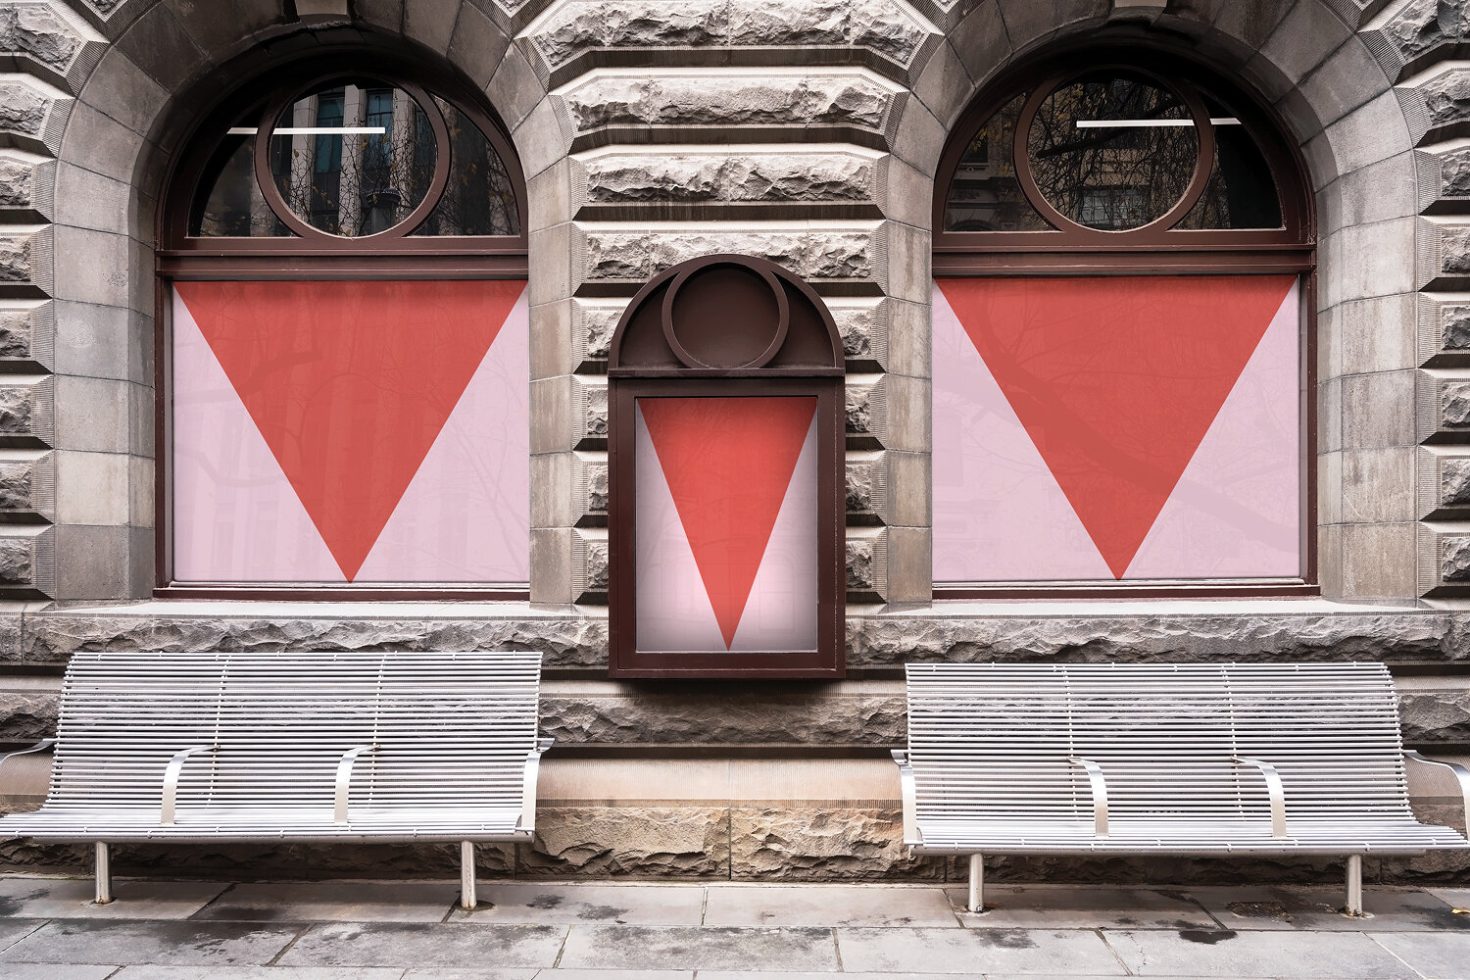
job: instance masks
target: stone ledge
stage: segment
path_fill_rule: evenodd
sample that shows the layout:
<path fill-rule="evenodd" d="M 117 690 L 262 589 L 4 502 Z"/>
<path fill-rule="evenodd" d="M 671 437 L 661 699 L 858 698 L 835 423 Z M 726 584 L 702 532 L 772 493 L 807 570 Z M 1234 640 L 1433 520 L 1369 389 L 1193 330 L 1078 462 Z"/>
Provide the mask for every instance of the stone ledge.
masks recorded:
<path fill-rule="evenodd" d="M 1416 665 L 1470 664 L 1470 610 L 1378 606 L 1294 600 L 1098 601 L 1079 603 L 1033 601 L 951 602 L 886 611 L 880 606 L 849 605 L 847 624 L 848 665 L 853 669 L 896 668 L 908 661 L 1024 662 L 1373 660 Z M 51 604 L 0 611 L 0 663 L 62 665 L 73 651 L 107 649 L 182 651 L 245 650 L 530 649 L 545 652 L 548 669 L 606 667 L 606 609 L 505 603 L 295 603 L 156 600 L 99 605 Z"/>

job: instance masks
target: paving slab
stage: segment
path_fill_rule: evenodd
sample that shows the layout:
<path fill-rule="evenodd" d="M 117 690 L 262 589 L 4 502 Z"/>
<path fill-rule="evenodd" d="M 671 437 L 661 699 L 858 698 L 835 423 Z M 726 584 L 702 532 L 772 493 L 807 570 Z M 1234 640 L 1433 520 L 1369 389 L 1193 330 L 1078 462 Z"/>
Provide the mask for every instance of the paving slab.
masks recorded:
<path fill-rule="evenodd" d="M 457 924 L 386 923 L 325 923 L 310 927 L 280 960 L 281 965 L 306 966 L 359 967 L 386 966 L 470 970 L 482 965 L 486 969 L 549 967 L 554 965 L 566 933 L 565 927 L 520 925 L 476 926 Z"/>
<path fill-rule="evenodd" d="M 1050 928 L 1054 929 L 1129 928 L 1218 929 L 1217 921 L 1198 903 L 1181 891 L 1138 888 L 1088 888 L 1028 885 L 1024 886 L 990 886 L 985 889 L 986 912 L 977 914 L 966 911 L 967 888 L 948 889 L 948 898 L 963 925 L 980 928 Z"/>
<path fill-rule="evenodd" d="M 92 879 L 0 878 L 0 916 L 24 918 L 178 919 L 188 918 L 225 890 L 229 885 L 214 882 L 137 880 L 114 880 L 114 902 L 98 906 L 94 901 L 95 885 Z"/>
<path fill-rule="evenodd" d="M 0 950 L 3 950 L 18 942 L 42 926 L 41 922 L 30 920 L 10 920 L 0 919 Z"/>
<path fill-rule="evenodd" d="M 1343 980 L 1412 980 L 1419 975 L 1368 937 L 1362 934 L 1267 931 L 1151 931 L 1109 931 L 1107 941 L 1133 975 L 1158 977 L 1224 977 L 1261 976 Z"/>
<path fill-rule="evenodd" d="M 1346 916 L 1340 911 L 1345 897 L 1341 889 L 1285 886 L 1190 888 L 1189 893 L 1229 930 L 1297 930 L 1346 932 L 1470 930 L 1470 915 L 1456 915 L 1451 905 L 1424 890 L 1401 888 L 1377 888 L 1364 890 L 1365 917 Z"/>
<path fill-rule="evenodd" d="M 894 927 L 917 926 L 959 928 L 959 922 L 943 889 L 935 887 L 848 886 L 834 885 L 783 886 L 712 886 L 707 889 L 704 923 L 711 926 L 737 926 Z"/>
<path fill-rule="evenodd" d="M 695 975 L 694 971 L 671 970 L 635 970 L 561 969 L 540 970 L 536 975 L 536 980 L 693 980 Z M 826 980 L 831 980 L 832 974 L 825 974 Z M 769 973 L 759 975 L 768 977 Z"/>
<path fill-rule="evenodd" d="M 339 921 L 440 922 L 447 916 L 452 905 L 458 901 L 459 887 L 453 884 L 330 881 L 289 883 L 254 883 L 234 885 L 193 916 L 203 920 L 279 921 Z"/>
<path fill-rule="evenodd" d="M 80 919 L 51 921 L 0 953 L 0 963 L 235 966 L 265 965 L 298 935 L 299 929 L 245 923 L 177 921 L 105 921 Z"/>
<path fill-rule="evenodd" d="M 1470 889 L 1438 888 L 1428 888 L 1428 893 L 1455 908 L 1467 910 L 1466 914 L 1470 914 Z"/>
<path fill-rule="evenodd" d="M 455 905 L 450 921 L 501 923 L 558 924 L 700 925 L 705 897 L 704 888 L 691 886 L 506 883 L 479 887 L 477 894 L 481 906 L 472 912 L 466 912 Z"/>
<path fill-rule="evenodd" d="M 572 926 L 558 966 L 564 968 L 649 970 L 793 969 L 800 970 L 834 971 L 839 968 L 831 930 L 812 928 L 654 927 L 635 926 Z"/>
<path fill-rule="evenodd" d="M 989 980 L 989 975 L 978 973 L 965 974 L 907 973 L 870 973 L 844 972 L 837 974 L 825 972 L 806 972 L 720 971 L 700 970 L 697 974 L 697 980 L 833 980 L 838 977 L 842 980 L 937 980 Z M 1087 980 L 1087 978 L 1069 977 L 1066 980 Z"/>
<path fill-rule="evenodd" d="M 112 965 L 92 965 L 60 966 L 52 964 L 8 964 L 3 973 L 5 980 L 104 980 L 113 975 L 118 968 Z M 281 980 L 291 980 L 291 978 L 281 978 Z M 199 974 L 195 970 L 194 977 Z"/>
<path fill-rule="evenodd" d="M 547 975 L 550 971 L 533 968 L 524 969 L 484 970 L 443 970 L 431 969 L 411 969 L 403 973 L 404 980 L 528 980 Z"/>
<path fill-rule="evenodd" d="M 399 980 L 403 970 L 396 968 L 359 969 L 301 968 L 270 966 L 213 968 L 204 967 L 158 966 L 128 966 L 109 980 Z M 526 980 L 532 977 L 535 971 L 525 971 Z M 8 973 L 5 980 L 11 980 Z"/>
<path fill-rule="evenodd" d="M 1065 973 L 1069 971 L 1107 976 L 1124 975 L 1125 971 L 1098 933 L 1081 930 L 967 929 L 838 929 L 837 937 L 843 968 L 850 971 L 887 973 L 920 967 L 923 971 L 937 973 Z"/>
<path fill-rule="evenodd" d="M 1374 933 L 1371 938 L 1424 976 L 1436 980 L 1461 980 L 1470 974 L 1470 933 L 1445 933 L 1431 934 L 1419 933 Z"/>

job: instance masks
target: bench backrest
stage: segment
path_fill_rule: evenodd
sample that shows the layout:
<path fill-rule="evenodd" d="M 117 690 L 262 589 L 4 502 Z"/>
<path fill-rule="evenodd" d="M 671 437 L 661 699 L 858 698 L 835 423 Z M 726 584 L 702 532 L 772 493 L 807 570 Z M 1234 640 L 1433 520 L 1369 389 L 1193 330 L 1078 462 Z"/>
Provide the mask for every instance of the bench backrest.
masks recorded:
<path fill-rule="evenodd" d="M 378 748 L 355 761 L 349 799 L 353 809 L 435 805 L 466 810 L 520 808 L 524 763 L 536 740 L 541 654 L 518 652 L 268 652 L 187 654 L 113 652 L 74 654 L 65 677 L 49 805 L 93 810 L 110 807 L 159 807 L 163 772 L 174 753 L 200 745 L 215 750 L 187 760 L 179 785 L 177 806 L 333 807 L 336 766 L 348 749 L 371 744 Z"/>
<path fill-rule="evenodd" d="M 1276 766 L 1284 785 L 1288 820 L 1404 815 L 1409 811 L 1396 698 L 1390 675 L 1381 663 L 1340 663 L 1315 665 L 1008 665 L 912 664 L 908 666 L 908 728 L 919 819 L 1093 819 L 1087 772 L 1067 761 L 1074 756 L 1101 764 L 1105 774 L 1110 815 L 1115 822 L 1143 816 L 1191 820 L 1266 818 L 1270 801 L 1260 770 L 1232 763 L 1235 758 L 1255 758 Z"/>

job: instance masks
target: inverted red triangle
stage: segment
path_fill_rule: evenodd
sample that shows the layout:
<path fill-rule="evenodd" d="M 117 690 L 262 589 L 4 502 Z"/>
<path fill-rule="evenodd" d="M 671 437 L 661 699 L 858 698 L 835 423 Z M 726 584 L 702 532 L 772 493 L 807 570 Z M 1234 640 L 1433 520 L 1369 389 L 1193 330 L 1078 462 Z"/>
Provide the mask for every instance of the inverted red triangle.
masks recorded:
<path fill-rule="evenodd" d="M 1122 578 L 1293 284 L 1291 276 L 1161 277 L 936 280 L 940 289 L 1115 577 Z"/>
<path fill-rule="evenodd" d="M 693 554 L 727 649 L 731 646 L 812 421 L 817 403 L 810 397 L 713 397 L 705 398 L 640 398 L 639 408 Z"/>
<path fill-rule="evenodd" d="M 523 281 L 378 281 L 180 282 L 174 286 L 347 580 L 356 575 L 523 290 Z"/>

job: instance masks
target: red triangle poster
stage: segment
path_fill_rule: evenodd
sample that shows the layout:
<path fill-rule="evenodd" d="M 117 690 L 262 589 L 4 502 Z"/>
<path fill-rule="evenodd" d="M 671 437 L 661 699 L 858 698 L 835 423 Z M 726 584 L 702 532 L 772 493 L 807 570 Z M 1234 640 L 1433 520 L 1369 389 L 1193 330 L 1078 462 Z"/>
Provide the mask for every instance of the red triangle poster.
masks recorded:
<path fill-rule="evenodd" d="M 939 279 L 937 284 L 1115 577 L 1122 578 L 1293 284 L 1291 276 L 1160 276 L 1038 279 Z"/>
<path fill-rule="evenodd" d="M 815 399 L 804 397 L 711 397 L 707 398 L 642 398 L 638 405 L 728 650 L 733 641 L 816 410 Z"/>
<path fill-rule="evenodd" d="M 377 281 L 179 282 L 174 286 L 347 580 L 353 580 L 525 287 L 523 281 Z"/>

